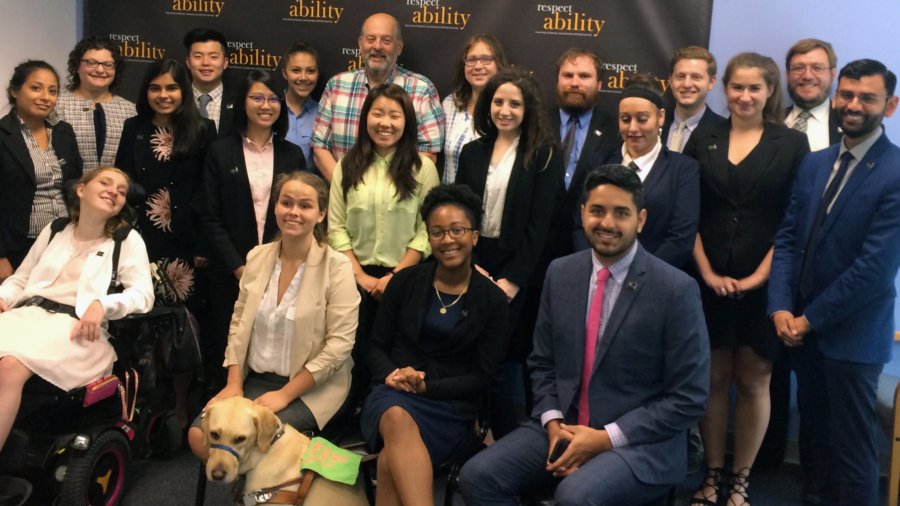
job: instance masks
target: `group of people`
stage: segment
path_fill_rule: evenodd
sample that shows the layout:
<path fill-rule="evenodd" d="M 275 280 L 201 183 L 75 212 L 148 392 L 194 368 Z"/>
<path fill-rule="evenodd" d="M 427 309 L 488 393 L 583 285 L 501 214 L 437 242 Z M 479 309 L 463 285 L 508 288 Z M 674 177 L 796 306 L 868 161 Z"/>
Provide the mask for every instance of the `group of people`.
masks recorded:
<path fill-rule="evenodd" d="M 464 465 L 459 485 L 468 504 L 513 504 L 541 487 L 554 486 L 557 504 L 641 504 L 662 495 L 685 476 L 689 433 L 698 423 L 708 468 L 691 504 L 748 506 L 750 474 L 771 419 L 783 419 L 786 394 L 769 395 L 774 363 L 776 387 L 793 368 L 797 372 L 805 504 L 877 504 L 875 388 L 882 365 L 889 360 L 900 232 L 900 151 L 884 135 L 881 120 L 896 110 L 895 75 L 876 60 L 854 60 L 840 69 L 830 43 L 804 38 L 787 53 L 785 72 L 793 108 L 784 109 L 779 66 L 769 57 L 745 52 L 730 59 L 721 78 L 730 118 L 722 118 L 705 104 L 716 83 L 717 60 L 701 46 L 679 49 L 671 60 L 668 98 L 650 75 L 631 76 L 613 113 L 597 105 L 603 74 L 600 58 L 588 49 L 568 49 L 557 61 L 556 105 L 545 104 L 539 84 L 527 69 L 509 63 L 499 39 L 487 33 L 471 37 L 457 62 L 455 89 L 442 102 L 430 80 L 396 63 L 404 45 L 398 21 L 385 13 L 367 17 L 358 40 L 364 67 L 329 78 L 318 103 L 311 95 L 319 80 L 317 51 L 298 42 L 287 51 L 281 75 L 251 70 L 234 88 L 224 83 L 228 41 L 216 30 L 196 29 L 184 36 L 185 63 L 167 58 L 148 65 L 135 103 L 115 94 L 124 66 L 117 47 L 105 38 L 86 37 L 70 53 L 65 90 L 52 66 L 32 59 L 17 66 L 7 88 L 11 111 L 0 122 L 0 407 L 0 447 L 15 420 L 23 385 L 33 374 L 67 390 L 109 372 L 114 358 L 104 322 L 163 303 L 183 305 L 200 316 L 212 401 L 241 395 L 254 399 L 300 430 L 321 431 L 345 403 L 362 403 L 361 430 L 377 458 L 377 504 L 431 504 L 432 468 L 452 458 L 488 397 L 494 444 Z M 176 415 L 188 425 L 191 373 L 174 376 Z M 210 453 L 200 427 L 200 414 L 187 431 L 190 448 L 203 460 Z M 725 470 L 731 388 L 735 386 L 733 459 Z M 170 281 L 153 288 L 150 262 Z M 53 222 L 67 216 L 70 224 L 57 234 Z M 106 289 L 117 271 L 120 290 Z M 123 248 L 117 266 L 108 251 Z"/>

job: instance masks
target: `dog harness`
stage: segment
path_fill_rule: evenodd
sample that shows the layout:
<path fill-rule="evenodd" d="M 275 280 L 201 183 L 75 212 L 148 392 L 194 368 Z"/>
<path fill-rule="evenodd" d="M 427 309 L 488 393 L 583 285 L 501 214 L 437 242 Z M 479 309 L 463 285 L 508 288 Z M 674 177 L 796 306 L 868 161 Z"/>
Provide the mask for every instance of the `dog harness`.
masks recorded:
<path fill-rule="evenodd" d="M 236 450 L 231 447 L 227 445 L 219 444 L 211 444 L 209 449 L 214 449 L 224 451 L 230 454 L 240 463 L 240 456 Z M 284 434 L 285 431 L 283 422 L 279 422 L 277 429 L 270 442 L 270 446 L 275 444 Z"/>

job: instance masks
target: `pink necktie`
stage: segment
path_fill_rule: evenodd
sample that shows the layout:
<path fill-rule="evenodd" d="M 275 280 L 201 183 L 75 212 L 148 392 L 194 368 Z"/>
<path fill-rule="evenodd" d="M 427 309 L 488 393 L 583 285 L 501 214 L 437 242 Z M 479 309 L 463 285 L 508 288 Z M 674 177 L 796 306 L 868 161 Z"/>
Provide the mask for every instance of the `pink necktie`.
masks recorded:
<path fill-rule="evenodd" d="M 590 415 L 588 398 L 589 394 L 589 385 L 595 359 L 598 336 L 601 323 L 605 284 L 610 276 L 610 271 L 604 267 L 597 272 L 597 283 L 587 319 L 583 367 L 578 403 L 578 425 L 589 426 Z"/>

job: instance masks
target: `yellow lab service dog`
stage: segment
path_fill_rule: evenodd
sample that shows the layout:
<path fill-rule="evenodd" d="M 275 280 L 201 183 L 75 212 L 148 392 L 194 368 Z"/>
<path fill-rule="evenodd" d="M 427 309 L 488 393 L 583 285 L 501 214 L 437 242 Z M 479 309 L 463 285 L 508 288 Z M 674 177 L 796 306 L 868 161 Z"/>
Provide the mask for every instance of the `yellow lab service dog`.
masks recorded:
<path fill-rule="evenodd" d="M 202 424 L 203 431 L 210 450 L 206 468 L 207 479 L 214 482 L 231 483 L 241 474 L 246 475 L 244 490 L 245 504 L 257 502 L 247 499 L 250 493 L 294 480 L 300 476 L 301 460 L 310 442 L 308 438 L 290 426 L 283 424 L 272 411 L 242 397 L 231 397 L 208 406 Z M 314 481 L 304 502 L 304 506 L 368 505 L 365 494 L 357 488 L 318 477 Z M 296 483 L 283 488 L 284 492 L 296 492 L 300 485 Z M 259 504 L 280 504 L 284 502 L 279 502 L 259 502 Z"/>

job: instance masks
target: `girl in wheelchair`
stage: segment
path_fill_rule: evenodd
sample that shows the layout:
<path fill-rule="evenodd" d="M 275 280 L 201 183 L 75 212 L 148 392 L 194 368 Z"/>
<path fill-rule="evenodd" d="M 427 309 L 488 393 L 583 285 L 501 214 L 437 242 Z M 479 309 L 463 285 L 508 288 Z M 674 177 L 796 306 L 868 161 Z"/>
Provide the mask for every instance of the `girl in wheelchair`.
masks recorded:
<path fill-rule="evenodd" d="M 129 224 L 123 212 L 129 185 L 129 178 L 117 168 L 100 168 L 83 176 L 75 188 L 79 203 L 70 212 L 71 222 L 54 237 L 50 225 L 44 228 L 19 268 L 0 285 L 0 449 L 5 443 L 19 409 L 24 383 L 35 374 L 52 384 L 67 391 L 84 385 L 111 372 L 116 356 L 109 342 L 105 322 L 121 318 L 131 313 L 150 311 L 154 298 L 146 248 L 138 232 L 131 230 L 121 242 L 117 273 L 113 276 L 115 233 Z M 111 289 L 115 280 L 120 289 Z"/>

